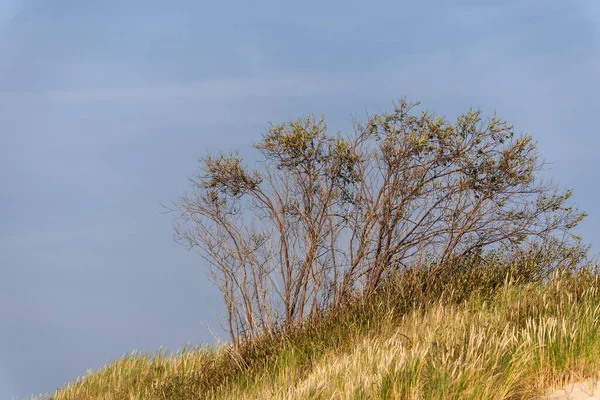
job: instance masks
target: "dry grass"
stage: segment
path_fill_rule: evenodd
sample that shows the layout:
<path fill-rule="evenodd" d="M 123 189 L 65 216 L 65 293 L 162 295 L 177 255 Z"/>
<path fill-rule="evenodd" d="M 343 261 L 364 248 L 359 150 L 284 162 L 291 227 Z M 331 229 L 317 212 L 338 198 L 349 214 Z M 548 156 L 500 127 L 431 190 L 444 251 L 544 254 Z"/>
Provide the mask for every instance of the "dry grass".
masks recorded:
<path fill-rule="evenodd" d="M 183 399 L 206 398 L 225 399 L 352 398 L 427 399 L 523 399 L 542 395 L 546 388 L 585 378 L 597 379 L 600 359 L 600 276 L 592 267 L 574 272 L 556 274 L 544 282 L 526 282 L 507 273 L 503 282 L 480 280 L 476 289 L 463 290 L 473 279 L 461 280 L 463 287 L 446 282 L 436 295 L 434 286 L 426 297 L 417 286 L 393 286 L 367 301 L 356 301 L 298 330 L 276 338 L 264 338 L 235 352 L 229 347 L 185 349 L 176 355 L 158 354 L 134 354 L 126 356 L 69 384 L 54 394 L 52 399 Z"/>

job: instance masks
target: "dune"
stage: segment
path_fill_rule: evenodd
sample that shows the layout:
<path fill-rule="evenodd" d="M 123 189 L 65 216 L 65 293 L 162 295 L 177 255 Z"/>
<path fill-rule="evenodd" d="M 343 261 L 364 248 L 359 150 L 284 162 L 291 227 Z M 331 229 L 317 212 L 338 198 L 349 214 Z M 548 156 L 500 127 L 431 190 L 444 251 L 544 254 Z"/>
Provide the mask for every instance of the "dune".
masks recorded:
<path fill-rule="evenodd" d="M 571 384 L 570 384 L 560 389 L 552 389 L 548 391 L 548 395 L 542 398 L 532 399 L 533 400 L 583 400 L 596 399 L 600 400 L 600 382 L 597 380 L 588 380 Z"/>

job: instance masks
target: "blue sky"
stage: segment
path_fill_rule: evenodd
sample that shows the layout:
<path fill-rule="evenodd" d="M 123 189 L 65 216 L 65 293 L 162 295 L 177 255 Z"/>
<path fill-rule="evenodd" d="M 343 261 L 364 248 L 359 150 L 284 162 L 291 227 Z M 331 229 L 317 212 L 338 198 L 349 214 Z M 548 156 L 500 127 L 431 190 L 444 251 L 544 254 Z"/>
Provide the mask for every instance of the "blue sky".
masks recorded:
<path fill-rule="evenodd" d="M 160 202 L 169 203 L 186 189 L 198 157 L 222 149 L 244 149 L 264 132 L 269 121 L 278 122 L 309 113 L 325 114 L 331 130 L 349 130 L 352 117 L 389 109 L 393 100 L 404 95 L 449 118 L 473 105 L 488 115 L 495 111 L 514 125 L 517 132 L 532 133 L 551 169 L 548 173 L 563 187 L 573 187 L 575 202 L 590 214 L 578 231 L 587 242 L 599 244 L 600 182 L 596 154 L 600 145 L 597 118 L 600 113 L 600 5 L 595 1 L 514 1 L 328 2 L 220 2 L 137 0 L 43 1 L 1 0 L 0 5 L 0 267 L 0 399 L 52 391 L 73 378 L 133 350 L 153 351 L 162 345 L 174 351 L 188 343 L 214 343 L 213 333 L 224 336 L 214 315 L 221 308 L 218 293 L 206 280 L 203 259 L 173 243 L 171 218 L 161 213 Z"/>

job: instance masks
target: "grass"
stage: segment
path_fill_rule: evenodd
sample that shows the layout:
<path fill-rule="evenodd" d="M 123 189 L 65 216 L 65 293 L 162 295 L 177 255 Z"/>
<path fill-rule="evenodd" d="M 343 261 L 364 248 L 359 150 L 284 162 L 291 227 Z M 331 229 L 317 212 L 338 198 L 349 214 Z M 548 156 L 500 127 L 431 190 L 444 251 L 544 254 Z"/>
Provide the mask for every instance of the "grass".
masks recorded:
<path fill-rule="evenodd" d="M 522 399 L 544 395 L 546 388 L 585 378 L 597 379 L 600 364 L 600 276 L 595 266 L 557 274 L 545 279 L 534 279 L 530 269 L 497 267 L 467 269 L 460 274 L 432 280 L 430 271 L 416 269 L 399 274 L 370 299 L 357 298 L 293 331 L 245 344 L 236 352 L 230 346 L 185 348 L 174 356 L 165 353 L 128 355 L 68 384 L 52 395 L 51 399 L 289 399 L 331 399 Z"/>

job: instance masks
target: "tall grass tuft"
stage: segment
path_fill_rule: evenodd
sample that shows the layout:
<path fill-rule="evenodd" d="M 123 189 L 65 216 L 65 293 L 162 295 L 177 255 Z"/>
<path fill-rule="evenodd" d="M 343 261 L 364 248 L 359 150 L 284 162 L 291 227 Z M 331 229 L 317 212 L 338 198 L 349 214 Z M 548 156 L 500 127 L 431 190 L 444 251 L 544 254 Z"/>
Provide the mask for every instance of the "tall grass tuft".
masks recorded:
<path fill-rule="evenodd" d="M 300 327 L 273 335 L 265 335 L 236 349 L 226 344 L 216 347 L 189 347 L 172 356 L 161 351 L 155 354 L 130 354 L 68 384 L 49 397 L 53 399 L 289 399 L 371 398 L 398 399 L 525 399 L 543 395 L 547 388 L 583 378 L 597 378 L 600 367 L 600 275 L 596 266 L 562 270 L 543 277 L 533 264 L 496 262 L 461 268 L 462 273 L 449 276 L 436 274 L 434 268 L 421 267 L 398 271 L 374 294 L 367 298 L 356 296 L 335 309 L 325 310 Z"/>

